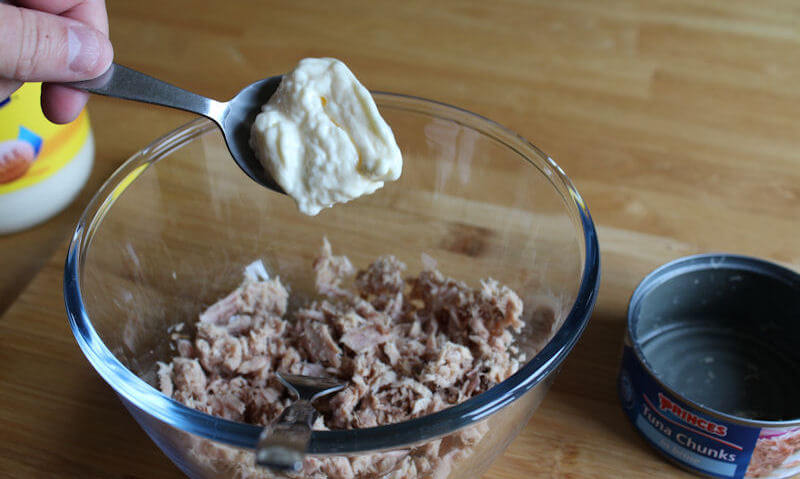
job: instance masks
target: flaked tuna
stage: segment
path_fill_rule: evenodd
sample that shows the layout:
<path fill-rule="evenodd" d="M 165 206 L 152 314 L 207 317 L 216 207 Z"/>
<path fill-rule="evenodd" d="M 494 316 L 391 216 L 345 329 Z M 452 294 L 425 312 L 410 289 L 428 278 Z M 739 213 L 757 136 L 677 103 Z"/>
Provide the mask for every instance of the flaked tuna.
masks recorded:
<path fill-rule="evenodd" d="M 317 405 L 322 413 L 315 429 L 351 429 L 390 424 L 434 413 L 481 393 L 517 371 L 524 359 L 513 343 L 522 326 L 523 303 L 513 290 L 489 278 L 476 290 L 437 271 L 433 259 L 426 261 L 427 268 L 415 277 L 405 278 L 406 266 L 393 256 L 383 256 L 358 273 L 346 257 L 333 255 L 330 244 L 325 240 L 319 257 L 313 263 L 318 299 L 287 313 L 289 292 L 278 278 L 248 274 L 243 284 L 200 314 L 191 341 L 185 335 L 174 338 L 177 355 L 168 363 L 158 364 L 157 383 L 163 393 L 191 407 L 229 419 L 263 425 L 277 417 L 290 400 L 287 392 L 275 375 L 276 371 L 319 376 L 333 376 L 347 383 L 347 388 Z M 488 429 L 485 423 L 409 450 L 349 457 L 310 458 L 304 465 L 303 475 L 339 479 L 446 477 L 454 463 L 469 455 Z M 271 477 L 247 464 L 238 464 L 238 477 Z M 220 447 L 215 463 L 231 456 Z M 212 454 L 214 447 L 203 447 L 204 454 Z"/>

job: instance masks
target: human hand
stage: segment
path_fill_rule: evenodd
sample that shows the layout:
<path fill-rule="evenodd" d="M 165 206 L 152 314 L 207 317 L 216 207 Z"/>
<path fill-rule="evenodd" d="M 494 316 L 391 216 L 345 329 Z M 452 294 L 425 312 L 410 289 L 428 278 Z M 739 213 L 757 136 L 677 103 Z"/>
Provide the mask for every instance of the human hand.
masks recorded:
<path fill-rule="evenodd" d="M 25 81 L 44 81 L 42 92 L 42 110 L 49 120 L 55 123 L 66 123 L 75 119 L 88 100 L 88 94 L 52 82 L 89 80 L 100 75 L 112 64 L 113 52 L 108 36 L 108 22 L 104 0 L 15 0 L 13 5 L 0 1 L 0 100 L 5 99 Z"/>

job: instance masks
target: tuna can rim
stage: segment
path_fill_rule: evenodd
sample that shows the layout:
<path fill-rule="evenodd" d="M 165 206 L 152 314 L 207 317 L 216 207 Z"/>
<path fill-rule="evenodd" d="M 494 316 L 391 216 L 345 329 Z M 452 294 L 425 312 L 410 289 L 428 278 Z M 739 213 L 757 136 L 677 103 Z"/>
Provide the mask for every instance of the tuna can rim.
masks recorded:
<path fill-rule="evenodd" d="M 784 266 L 759 258 L 743 255 L 720 253 L 707 253 L 682 257 L 662 265 L 651 272 L 640 281 L 632 294 L 628 305 L 626 335 L 637 358 L 649 375 L 667 392 L 680 399 L 699 412 L 740 425 L 756 427 L 785 427 L 800 426 L 800 419 L 773 421 L 749 419 L 725 413 L 693 401 L 666 384 L 656 375 L 655 371 L 645 357 L 639 343 L 635 331 L 638 320 L 638 308 L 643 298 L 660 285 L 680 275 L 706 269 L 734 269 L 762 275 L 784 283 L 791 288 L 800 290 L 800 274 Z"/>

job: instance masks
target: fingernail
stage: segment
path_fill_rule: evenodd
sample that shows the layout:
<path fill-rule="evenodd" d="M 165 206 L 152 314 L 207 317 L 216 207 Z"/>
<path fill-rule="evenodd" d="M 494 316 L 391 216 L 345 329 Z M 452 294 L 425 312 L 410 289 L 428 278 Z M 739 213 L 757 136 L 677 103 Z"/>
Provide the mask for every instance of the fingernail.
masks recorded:
<path fill-rule="evenodd" d="M 70 70 L 77 73 L 91 72 L 97 64 L 100 55 L 99 44 L 96 34 L 87 28 L 72 26 L 68 28 L 68 62 Z"/>

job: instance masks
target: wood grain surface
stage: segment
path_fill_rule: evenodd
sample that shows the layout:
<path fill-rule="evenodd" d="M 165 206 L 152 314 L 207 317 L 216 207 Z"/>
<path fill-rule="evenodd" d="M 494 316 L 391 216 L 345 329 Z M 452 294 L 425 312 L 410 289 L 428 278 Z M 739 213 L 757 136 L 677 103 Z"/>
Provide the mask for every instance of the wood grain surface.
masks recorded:
<path fill-rule="evenodd" d="M 416 95 L 451 103 L 489 117 L 519 132 L 553 157 L 571 177 L 589 205 L 599 232 L 603 270 L 599 301 L 589 326 L 533 420 L 484 477 L 493 479 L 531 477 L 682 477 L 687 475 L 651 451 L 625 421 L 614 388 L 628 297 L 639 280 L 659 264 L 690 253 L 718 251 L 756 255 L 800 270 L 800 3 L 785 0 L 745 1 L 474 1 L 218 2 L 141 0 L 110 2 L 109 13 L 117 61 L 208 96 L 225 100 L 250 81 L 286 71 L 305 56 L 335 56 L 345 61 L 368 88 Z M 0 311 L 8 308 L 0 320 L 0 477 L 180 477 L 180 473 L 145 435 L 82 356 L 67 325 L 60 289 L 66 238 L 86 202 L 111 171 L 147 142 L 192 118 L 185 113 L 104 98 L 92 98 L 89 109 L 98 147 L 94 173 L 79 199 L 54 219 L 29 231 L 0 238 Z"/>

